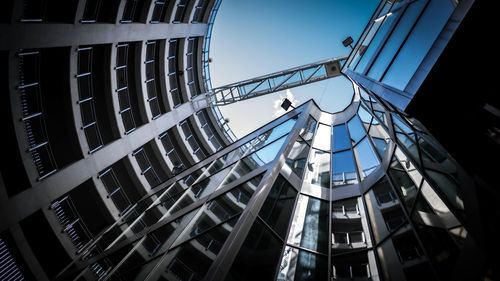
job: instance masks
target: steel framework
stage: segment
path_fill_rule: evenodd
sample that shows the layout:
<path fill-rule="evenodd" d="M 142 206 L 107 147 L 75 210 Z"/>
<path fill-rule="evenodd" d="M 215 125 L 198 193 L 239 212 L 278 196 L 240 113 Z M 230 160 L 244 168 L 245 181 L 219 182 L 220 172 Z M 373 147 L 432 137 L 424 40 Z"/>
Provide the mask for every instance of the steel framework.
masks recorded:
<path fill-rule="evenodd" d="M 344 55 L 305 65 L 300 66 L 277 72 L 242 81 L 215 88 L 210 92 L 205 95 L 208 105 L 215 106 L 225 105 L 244 100 L 303 85 L 339 76 L 341 75 L 340 68 L 341 70 L 340 62 L 347 59 L 348 55 Z"/>

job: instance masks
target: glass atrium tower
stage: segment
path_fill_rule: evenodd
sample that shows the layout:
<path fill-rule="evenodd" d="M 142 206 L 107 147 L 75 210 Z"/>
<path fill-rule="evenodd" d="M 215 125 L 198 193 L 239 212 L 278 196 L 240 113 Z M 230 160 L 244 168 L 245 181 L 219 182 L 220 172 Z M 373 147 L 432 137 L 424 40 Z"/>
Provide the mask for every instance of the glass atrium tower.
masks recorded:
<path fill-rule="evenodd" d="M 246 84 L 231 84 L 220 101 L 226 103 L 341 75 L 352 82 L 354 94 L 350 105 L 340 113 L 325 113 L 312 99 L 241 139 L 235 139 L 213 99 L 218 92 L 210 84 L 208 52 L 213 22 L 221 0 L 150 1 L 146 0 L 22 0 L 10 0 L 0 14 L 0 60 L 6 74 L 2 76 L 2 111 L 6 126 L 4 139 L 8 146 L 1 162 L 0 193 L 0 280 L 370 280 L 470 280 L 467 276 L 491 276 L 473 262 L 483 260 L 482 229 L 478 219 L 475 182 L 422 124 L 404 111 L 442 49 L 448 35 L 469 9 L 471 1 L 424 0 L 408 1 L 382 1 L 350 55 L 293 69 L 278 76 L 262 76 Z M 408 72 L 392 70 L 401 66 L 400 55 L 411 56 L 410 44 L 421 28 L 419 24 L 445 11 L 447 16 L 440 19 L 425 50 L 418 48 L 419 58 Z M 369 69 L 385 64 L 376 80 Z M 258 80 L 269 83 L 268 89 L 261 89 Z"/>

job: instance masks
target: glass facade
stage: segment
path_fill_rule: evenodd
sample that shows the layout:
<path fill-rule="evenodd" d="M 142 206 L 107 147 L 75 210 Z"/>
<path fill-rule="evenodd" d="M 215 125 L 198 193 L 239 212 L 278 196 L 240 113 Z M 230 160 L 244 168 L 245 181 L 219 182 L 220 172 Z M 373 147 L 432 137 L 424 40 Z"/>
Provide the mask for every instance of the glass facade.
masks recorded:
<path fill-rule="evenodd" d="M 344 69 L 347 74 L 367 87 L 373 89 L 378 95 L 390 101 L 403 110 L 416 92 L 417 87 L 422 81 L 419 73 L 429 72 L 429 63 L 424 62 L 426 58 L 432 60 L 438 56 L 441 44 L 449 39 L 448 35 L 441 35 L 457 27 L 453 24 L 447 26 L 458 4 L 458 1 L 424 0 L 400 0 L 396 1 L 381 1 L 377 9 L 345 65 Z M 391 95 L 400 95 L 397 99 Z"/>
<path fill-rule="evenodd" d="M 68 269 L 67 274 L 89 271 L 97 264 L 107 268 L 110 279 L 199 280 L 206 278 L 214 280 L 299 280 L 415 280 L 415 274 L 430 280 L 437 279 L 452 267 L 460 250 L 464 227 L 463 204 L 459 186 L 447 162 L 453 162 L 420 124 L 354 83 L 357 90 L 353 103 L 343 112 L 332 114 L 318 111 L 314 102 L 308 102 L 211 156 L 154 189 L 124 214 L 123 219 L 106 231 L 85 249 L 79 269 Z"/>

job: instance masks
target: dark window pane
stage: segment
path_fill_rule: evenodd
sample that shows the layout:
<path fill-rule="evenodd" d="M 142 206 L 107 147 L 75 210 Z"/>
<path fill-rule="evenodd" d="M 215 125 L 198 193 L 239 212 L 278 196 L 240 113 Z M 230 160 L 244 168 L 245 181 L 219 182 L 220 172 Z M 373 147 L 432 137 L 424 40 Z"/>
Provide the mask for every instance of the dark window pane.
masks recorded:
<path fill-rule="evenodd" d="M 228 281 L 253 281 L 257 280 L 262 281 L 273 280 L 276 268 L 278 264 L 283 244 L 270 230 L 266 228 L 262 222 L 257 218 L 249 232 L 228 273 L 225 280 Z"/>
<path fill-rule="evenodd" d="M 297 193 L 293 187 L 281 176 L 279 176 L 273 185 L 268 196 L 261 209 L 259 215 L 268 225 L 272 227 L 275 232 L 284 240 L 286 233 Z"/>

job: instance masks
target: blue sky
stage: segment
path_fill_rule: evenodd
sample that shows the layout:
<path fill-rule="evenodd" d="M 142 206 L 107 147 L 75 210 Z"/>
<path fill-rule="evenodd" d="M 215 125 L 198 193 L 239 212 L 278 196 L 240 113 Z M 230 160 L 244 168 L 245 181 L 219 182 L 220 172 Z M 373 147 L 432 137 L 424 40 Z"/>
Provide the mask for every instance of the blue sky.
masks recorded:
<path fill-rule="evenodd" d="M 250 1 L 236 0 L 223 0 L 216 18 L 213 30 L 210 51 L 213 61 L 210 66 L 212 86 L 216 87 L 297 66 L 314 62 L 349 53 L 350 48 L 345 48 L 341 43 L 348 35 L 357 40 L 378 4 L 380 0 L 326 0 L 312 1 L 286 0 L 254 0 Z M 352 86 L 345 78 L 339 77 L 291 89 L 291 92 L 280 92 L 226 106 L 219 107 L 226 118 L 230 119 L 229 124 L 237 136 L 241 137 L 272 120 L 285 111 L 279 109 L 279 100 L 286 96 L 292 97 L 298 106 L 313 97 L 323 110 L 331 112 L 339 111 L 349 104 L 352 96 Z"/>

